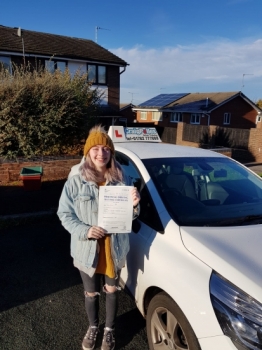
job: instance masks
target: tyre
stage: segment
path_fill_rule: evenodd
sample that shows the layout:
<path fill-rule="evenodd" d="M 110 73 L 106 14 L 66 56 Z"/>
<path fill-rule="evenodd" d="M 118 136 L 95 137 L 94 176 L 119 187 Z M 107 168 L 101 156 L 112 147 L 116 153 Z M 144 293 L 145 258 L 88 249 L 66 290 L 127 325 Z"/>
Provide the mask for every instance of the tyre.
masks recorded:
<path fill-rule="evenodd" d="M 161 292 L 152 299 L 149 305 L 146 320 L 147 335 L 150 350 L 168 350 L 173 349 L 180 350 L 184 349 L 193 350 L 201 350 L 200 346 L 192 328 L 181 310 L 175 302 L 165 293 Z"/>

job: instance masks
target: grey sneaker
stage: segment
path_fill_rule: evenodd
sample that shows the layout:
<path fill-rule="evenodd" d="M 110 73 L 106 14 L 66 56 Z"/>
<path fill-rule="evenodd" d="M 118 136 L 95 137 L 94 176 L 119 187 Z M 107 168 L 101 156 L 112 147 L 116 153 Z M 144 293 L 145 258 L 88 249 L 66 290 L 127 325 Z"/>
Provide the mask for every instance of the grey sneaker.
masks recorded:
<path fill-rule="evenodd" d="M 93 350 L 95 346 L 96 340 L 97 335 L 99 331 L 98 327 L 94 326 L 89 326 L 89 327 L 85 336 L 82 343 L 82 348 L 85 350 Z"/>
<path fill-rule="evenodd" d="M 104 331 L 103 339 L 102 344 L 101 350 L 113 350 L 115 347 L 115 333 L 113 329 L 106 327 Z"/>

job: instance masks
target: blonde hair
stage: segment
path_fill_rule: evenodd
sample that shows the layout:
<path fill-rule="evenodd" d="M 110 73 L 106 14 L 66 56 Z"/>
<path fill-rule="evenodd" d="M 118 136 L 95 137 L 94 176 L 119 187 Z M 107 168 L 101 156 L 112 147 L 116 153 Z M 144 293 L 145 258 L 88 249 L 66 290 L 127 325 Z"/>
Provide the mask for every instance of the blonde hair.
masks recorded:
<path fill-rule="evenodd" d="M 111 156 L 106 169 L 105 176 L 104 176 L 107 182 L 122 182 L 123 180 L 123 170 L 121 166 L 116 160 L 114 154 L 111 149 Z M 90 157 L 88 152 L 85 156 L 85 162 L 81 165 L 79 169 L 80 173 L 82 176 L 86 181 L 101 182 L 101 177 L 97 170 L 96 170 L 95 166 Z M 103 126 L 99 125 L 96 125 L 90 130 L 89 135 L 93 133 L 99 133 L 104 134 L 108 136 Z"/>

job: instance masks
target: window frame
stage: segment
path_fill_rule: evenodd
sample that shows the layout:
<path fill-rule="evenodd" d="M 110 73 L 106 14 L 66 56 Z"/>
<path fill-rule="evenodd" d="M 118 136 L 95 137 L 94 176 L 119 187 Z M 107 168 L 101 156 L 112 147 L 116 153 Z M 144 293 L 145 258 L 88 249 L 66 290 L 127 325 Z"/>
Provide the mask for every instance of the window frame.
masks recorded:
<path fill-rule="evenodd" d="M 163 113 L 159 111 L 152 111 L 152 121 L 159 122 L 157 121 L 162 121 L 163 119 Z M 158 117 L 156 118 L 154 118 L 154 114 L 155 116 L 157 113 Z"/>
<path fill-rule="evenodd" d="M 66 69 L 68 65 L 67 61 L 63 60 L 54 59 L 50 60 L 51 59 L 47 60 L 46 58 L 45 63 L 45 69 L 51 73 L 54 74 L 57 69 L 58 71 L 58 69 L 62 72 L 64 72 Z M 65 69 L 62 71 L 58 66 L 57 68 L 57 63 L 64 63 L 65 65 Z M 53 69 L 51 70 L 49 69 L 48 64 L 49 63 L 53 63 Z"/>
<path fill-rule="evenodd" d="M 10 56 L 0 55 L 0 65 L 2 64 L 5 70 L 6 69 L 10 72 L 8 73 L 12 73 L 12 61 Z"/>
<path fill-rule="evenodd" d="M 201 118 L 201 114 L 199 113 L 192 113 L 191 116 L 190 120 L 190 124 L 192 124 L 199 125 L 200 123 Z M 193 118 L 195 119 L 193 122 Z M 197 118 L 199 119 L 197 122 Z"/>
<path fill-rule="evenodd" d="M 147 111 L 140 111 L 140 119 L 143 120 L 147 120 Z M 141 114 L 145 115 L 145 118 L 141 116 L 143 115 Z"/>
<path fill-rule="evenodd" d="M 139 170 L 133 161 L 125 154 L 119 151 L 116 151 L 116 160 L 120 163 L 124 170 L 124 172 L 131 180 L 133 184 L 137 188 L 140 193 L 141 197 L 140 206 L 140 213 L 139 217 L 135 220 L 133 222 L 137 220 L 141 221 L 144 224 L 148 226 L 158 232 L 164 234 L 164 227 L 161 220 L 154 202 L 150 193 L 141 174 Z M 135 172 L 137 176 L 136 178 L 130 176 L 122 163 L 124 163 L 127 162 L 133 167 L 132 176 Z M 148 206 L 152 212 L 147 219 L 148 211 Z M 147 208 L 146 210 L 142 210 L 146 204 Z M 147 198 L 149 201 L 145 202 L 144 198 Z M 137 180 L 139 181 L 134 182 L 133 179 Z"/>
<path fill-rule="evenodd" d="M 107 67 L 106 65 L 98 64 L 92 64 L 87 63 L 87 74 L 89 71 L 89 67 L 95 67 L 94 78 L 90 79 L 88 77 L 88 81 L 90 81 L 95 85 L 107 85 Z M 101 70 L 102 67 L 104 70 L 104 75 L 103 73 L 104 78 L 101 82 L 100 76 L 101 76 L 99 71 Z"/>
<path fill-rule="evenodd" d="M 223 125 L 230 125 L 231 119 L 231 113 L 227 112 L 224 113 Z"/>
<path fill-rule="evenodd" d="M 181 112 L 173 112 L 175 113 L 171 113 L 170 120 L 171 123 L 175 123 L 182 122 L 183 120 L 183 116 Z"/>

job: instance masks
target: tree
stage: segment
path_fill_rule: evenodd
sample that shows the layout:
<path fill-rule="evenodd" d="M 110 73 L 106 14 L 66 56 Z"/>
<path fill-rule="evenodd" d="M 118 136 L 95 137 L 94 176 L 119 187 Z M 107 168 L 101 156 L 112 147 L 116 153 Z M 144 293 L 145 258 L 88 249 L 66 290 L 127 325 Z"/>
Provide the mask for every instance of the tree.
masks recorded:
<path fill-rule="evenodd" d="M 12 75 L 8 70 L 0 69 L 0 156 L 7 158 L 27 157 L 28 158 L 41 155 L 52 155 L 74 153 L 79 152 L 90 128 L 94 124 L 99 113 L 100 103 L 101 97 L 96 89 L 91 89 L 91 84 L 87 79 L 87 75 L 78 73 L 71 77 L 69 71 L 62 72 L 58 70 L 53 74 L 43 69 L 37 71 L 28 66 L 26 68 L 13 66 Z"/>
<path fill-rule="evenodd" d="M 259 99 L 256 103 L 257 106 L 261 109 L 262 109 L 262 99 Z"/>

